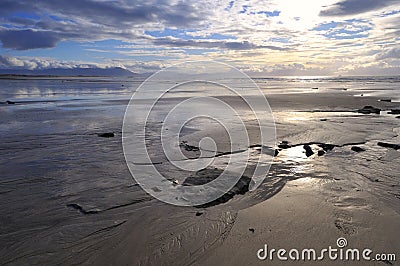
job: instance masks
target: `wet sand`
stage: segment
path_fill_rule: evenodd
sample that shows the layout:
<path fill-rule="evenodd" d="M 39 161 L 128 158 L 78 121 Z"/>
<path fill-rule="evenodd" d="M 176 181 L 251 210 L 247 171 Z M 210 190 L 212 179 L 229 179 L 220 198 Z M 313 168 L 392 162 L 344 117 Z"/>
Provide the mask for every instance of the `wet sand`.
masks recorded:
<path fill-rule="evenodd" d="M 40 96 L 36 99 L 11 98 L 16 104 L 4 104 L 0 105 L 2 141 L 0 145 L 1 179 L 0 183 L 1 217 L 0 253 L 1 263 L 6 265 L 37 264 L 94 264 L 98 265 L 121 264 L 146 265 L 252 265 L 279 264 L 279 261 L 261 261 L 257 259 L 257 250 L 267 244 L 275 248 L 325 248 L 330 245 L 335 246 L 337 237 L 345 237 L 352 248 L 370 248 L 376 252 L 400 254 L 399 237 L 400 214 L 399 151 L 377 143 L 400 144 L 398 134 L 400 130 L 397 115 L 386 113 L 393 109 L 400 109 L 400 103 L 379 101 L 383 95 L 358 96 L 359 92 L 350 88 L 359 84 L 333 84 L 341 89 L 331 89 L 326 85 L 305 84 L 299 92 L 265 91 L 274 114 L 277 131 L 277 147 L 270 147 L 265 156 L 270 156 L 270 150 L 279 149 L 267 178 L 255 192 L 246 191 L 244 182 L 229 198 L 208 206 L 196 207 L 177 207 L 161 203 L 145 193 L 131 178 L 122 154 L 121 129 L 123 114 L 130 93 L 129 89 L 120 90 L 120 81 L 113 81 L 109 94 L 118 89 L 120 97 L 85 98 L 78 101 Z M 223 154 L 216 159 L 216 167 L 194 175 L 194 180 L 207 180 L 218 174 L 227 155 Z M 211 133 L 191 128 L 183 135 L 188 146 L 197 147 L 196 139 Z M 364 114 L 356 111 L 365 106 L 372 106 L 383 109 L 380 114 Z M 257 145 L 256 127 L 252 134 L 251 122 L 248 128 L 253 137 L 251 152 L 264 152 Z M 113 132 L 116 137 L 100 138 L 98 133 Z M 170 172 L 171 177 L 178 179 L 182 172 Z M 170 103 L 188 95 L 182 94 L 166 102 Z M 195 155 L 196 149 L 187 149 L 186 153 Z M 307 145 L 314 153 L 307 157 Z M 337 263 L 323 260 L 323 264 L 337 265 Z M 384 261 L 370 264 L 385 265 Z M 396 97 L 392 94 L 386 93 L 385 97 Z M 58 81 L 50 85 L 57 88 Z M 217 96 L 232 102 L 228 97 Z"/>

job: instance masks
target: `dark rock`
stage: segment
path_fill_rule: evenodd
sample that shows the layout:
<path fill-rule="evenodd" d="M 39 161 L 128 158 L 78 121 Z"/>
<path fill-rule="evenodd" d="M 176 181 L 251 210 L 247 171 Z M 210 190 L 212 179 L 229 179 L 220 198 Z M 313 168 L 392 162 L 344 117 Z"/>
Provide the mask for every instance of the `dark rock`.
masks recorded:
<path fill-rule="evenodd" d="M 5 102 L 8 104 L 15 104 L 15 102 L 8 100 Z"/>
<path fill-rule="evenodd" d="M 314 90 L 318 90 L 320 88 L 316 87 L 311 88 Z"/>
<path fill-rule="evenodd" d="M 319 150 L 318 152 L 318 156 L 323 156 L 325 153 L 325 151 L 323 150 Z"/>
<path fill-rule="evenodd" d="M 363 108 L 358 110 L 357 112 L 365 114 L 372 114 L 370 113 L 376 114 L 380 114 L 381 110 L 381 109 L 373 107 L 374 106 L 364 106 Z"/>
<path fill-rule="evenodd" d="M 345 91 L 349 90 L 346 88 L 341 89 L 344 91 Z"/>
<path fill-rule="evenodd" d="M 366 150 L 362 148 L 357 146 L 354 146 L 350 149 L 353 151 L 358 152 L 362 152 Z"/>
<path fill-rule="evenodd" d="M 284 144 L 280 144 L 277 146 L 281 149 L 286 149 L 291 148 L 291 145 Z"/>
<path fill-rule="evenodd" d="M 274 157 L 278 156 L 279 152 L 278 148 L 277 150 L 276 148 L 274 152 Z"/>
<path fill-rule="evenodd" d="M 249 228 L 249 231 L 253 233 L 255 232 L 255 229 L 253 228 Z"/>
<path fill-rule="evenodd" d="M 225 203 L 232 199 L 237 195 L 245 195 L 249 190 L 249 186 L 252 179 L 246 176 L 242 176 L 231 190 L 226 193 L 220 197 L 208 203 L 196 206 L 194 207 L 201 208 L 207 208 L 221 204 Z M 206 184 L 214 180 L 220 176 L 223 171 L 221 169 L 213 168 L 206 168 L 198 171 L 194 174 L 185 179 L 181 186 L 196 186 Z"/>
<path fill-rule="evenodd" d="M 393 109 L 389 112 L 387 113 L 390 114 L 396 115 L 400 114 L 400 109 Z"/>
<path fill-rule="evenodd" d="M 84 209 L 83 207 L 78 204 L 74 203 L 70 203 L 72 204 L 67 204 L 66 206 L 74 209 L 79 211 L 81 213 L 86 215 L 99 213 L 101 211 L 97 210 L 89 210 L 89 211 Z"/>
<path fill-rule="evenodd" d="M 196 212 L 197 213 L 194 215 L 199 216 L 203 215 L 203 212 L 198 212 L 200 211 Z"/>
<path fill-rule="evenodd" d="M 288 141 L 281 141 L 280 145 L 279 143 L 278 146 L 278 147 L 282 149 L 286 149 L 291 148 L 291 145 L 288 144 Z"/>
<path fill-rule="evenodd" d="M 396 116 L 397 119 L 400 119 L 400 116 Z"/>
<path fill-rule="evenodd" d="M 329 144 L 321 143 L 323 144 L 318 144 L 318 146 L 322 148 L 325 152 L 333 150 L 335 146 L 333 144 Z"/>
<path fill-rule="evenodd" d="M 379 101 L 386 102 L 391 102 L 391 99 L 382 99 Z"/>
<path fill-rule="evenodd" d="M 306 152 L 306 156 L 309 157 L 313 155 L 315 153 L 311 150 L 313 149 L 307 144 L 303 145 L 303 147 L 304 148 Z"/>
<path fill-rule="evenodd" d="M 199 151 L 199 147 L 193 146 L 186 143 L 188 142 L 182 141 L 180 145 L 180 147 L 184 148 L 187 151 Z"/>
<path fill-rule="evenodd" d="M 396 144 L 387 143 L 383 142 L 378 142 L 377 145 L 382 147 L 395 149 L 396 150 L 400 149 L 400 145 Z"/>
<path fill-rule="evenodd" d="M 324 122 L 328 120 L 329 119 L 323 118 L 322 118 L 319 120 Z"/>
<path fill-rule="evenodd" d="M 115 137 L 115 134 L 112 132 L 109 132 L 105 133 L 100 133 L 96 134 L 100 137 L 107 138 Z"/>

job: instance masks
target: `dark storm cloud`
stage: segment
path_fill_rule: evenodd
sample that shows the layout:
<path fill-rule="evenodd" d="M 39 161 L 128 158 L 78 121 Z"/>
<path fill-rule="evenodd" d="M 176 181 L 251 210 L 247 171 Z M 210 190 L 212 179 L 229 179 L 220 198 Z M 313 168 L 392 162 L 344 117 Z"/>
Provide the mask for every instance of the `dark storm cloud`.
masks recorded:
<path fill-rule="evenodd" d="M 320 14 L 322 16 L 342 16 L 358 14 L 383 8 L 392 4 L 398 3 L 398 0 L 345 0 L 337 3 L 333 5 L 327 7 L 327 9 L 321 11 Z"/>
<path fill-rule="evenodd" d="M 18 1 L 6 0 L 2 0 L 4 1 L 0 1 L 0 15 L 6 15 L 10 13 L 22 10 L 24 10 L 25 7 L 23 1 L 17 2 Z"/>
<path fill-rule="evenodd" d="M 9 0 L 2 0 L 0 4 L 0 14 L 5 15 L 15 12 L 24 12 L 56 14 L 65 16 L 78 17 L 92 21 L 100 24 L 112 22 L 123 23 L 166 22 L 167 25 L 172 25 L 176 26 L 183 25 L 203 19 L 203 15 L 201 11 L 200 7 L 192 4 L 187 1 L 182 1 L 175 4 L 170 4 L 166 1 L 105 1 L 83 0 L 48 0 L 38 1 L 24 0 L 16 2 Z"/>
<path fill-rule="evenodd" d="M 51 32 L 41 31 L 34 31 L 29 29 L 27 30 L 6 30 L 0 31 L 0 39 L 2 43 L 4 48 L 10 48 L 18 50 L 34 49 L 39 48 L 48 48 L 55 47 L 60 38 L 57 34 Z"/>
<path fill-rule="evenodd" d="M 259 49 L 263 48 L 273 50 L 287 50 L 289 49 L 281 47 L 275 46 L 270 46 L 258 45 L 251 43 L 247 41 L 240 42 L 236 41 L 214 41 L 192 40 L 185 40 L 168 37 L 163 37 L 165 38 L 152 39 L 153 44 L 174 47 L 185 47 L 208 48 L 217 48 L 221 49 L 240 50 Z"/>
<path fill-rule="evenodd" d="M 0 40 L 3 44 L 3 47 L 21 50 L 28 49 L 52 47 L 60 40 L 69 39 L 81 41 L 87 41 L 111 38 L 123 39 L 128 40 L 138 36 L 138 32 L 142 31 L 148 26 L 162 25 L 166 27 L 189 27 L 193 25 L 202 25 L 201 21 L 206 19 L 208 12 L 199 6 L 195 2 L 181 1 L 170 3 L 164 0 L 142 1 L 105 1 L 83 0 L 49 0 L 39 1 L 23 0 L 19 1 L 3 0 L 0 3 L 0 13 L 3 23 L 10 24 L 5 28 L 0 28 Z"/>

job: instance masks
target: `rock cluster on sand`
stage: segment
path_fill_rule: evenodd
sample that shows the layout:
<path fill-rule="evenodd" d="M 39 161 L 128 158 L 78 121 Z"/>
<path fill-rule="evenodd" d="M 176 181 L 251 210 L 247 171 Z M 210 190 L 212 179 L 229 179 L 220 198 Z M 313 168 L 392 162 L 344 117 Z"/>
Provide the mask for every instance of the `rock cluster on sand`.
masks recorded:
<path fill-rule="evenodd" d="M 372 113 L 376 114 L 380 114 L 381 110 L 381 109 L 371 106 L 365 106 L 361 109 L 357 110 L 357 112 L 365 114 L 372 114 Z"/>
<path fill-rule="evenodd" d="M 323 143 L 317 143 L 313 142 L 307 143 L 303 143 L 292 145 L 287 141 L 281 141 L 278 145 L 278 149 L 275 149 L 275 156 L 277 156 L 281 150 L 286 149 L 287 149 L 298 146 L 302 146 L 305 151 L 305 156 L 309 157 L 317 153 L 318 156 L 323 156 L 325 153 L 334 149 L 335 145 L 331 144 Z M 316 145 L 322 149 L 317 151 L 313 151 L 316 149 L 313 150 L 312 145 Z"/>

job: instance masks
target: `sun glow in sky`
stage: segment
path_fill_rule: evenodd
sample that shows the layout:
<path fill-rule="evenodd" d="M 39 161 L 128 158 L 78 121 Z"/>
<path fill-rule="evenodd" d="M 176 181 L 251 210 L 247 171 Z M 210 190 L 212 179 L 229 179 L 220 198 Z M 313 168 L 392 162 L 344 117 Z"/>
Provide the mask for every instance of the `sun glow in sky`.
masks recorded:
<path fill-rule="evenodd" d="M 170 64 L 185 60 L 217 60 L 232 64 L 251 75 L 398 75 L 400 71 L 400 1 L 396 0 L 250 0 L 195 1 L 163 0 L 138 1 L 134 0 L 71 0 L 67 1 L 55 0 L 32 1 L 1 0 L 0 5 L 0 69 L 41 69 L 59 67 L 69 68 L 87 66 L 109 67 L 120 66 L 139 73 L 151 73 Z"/>

